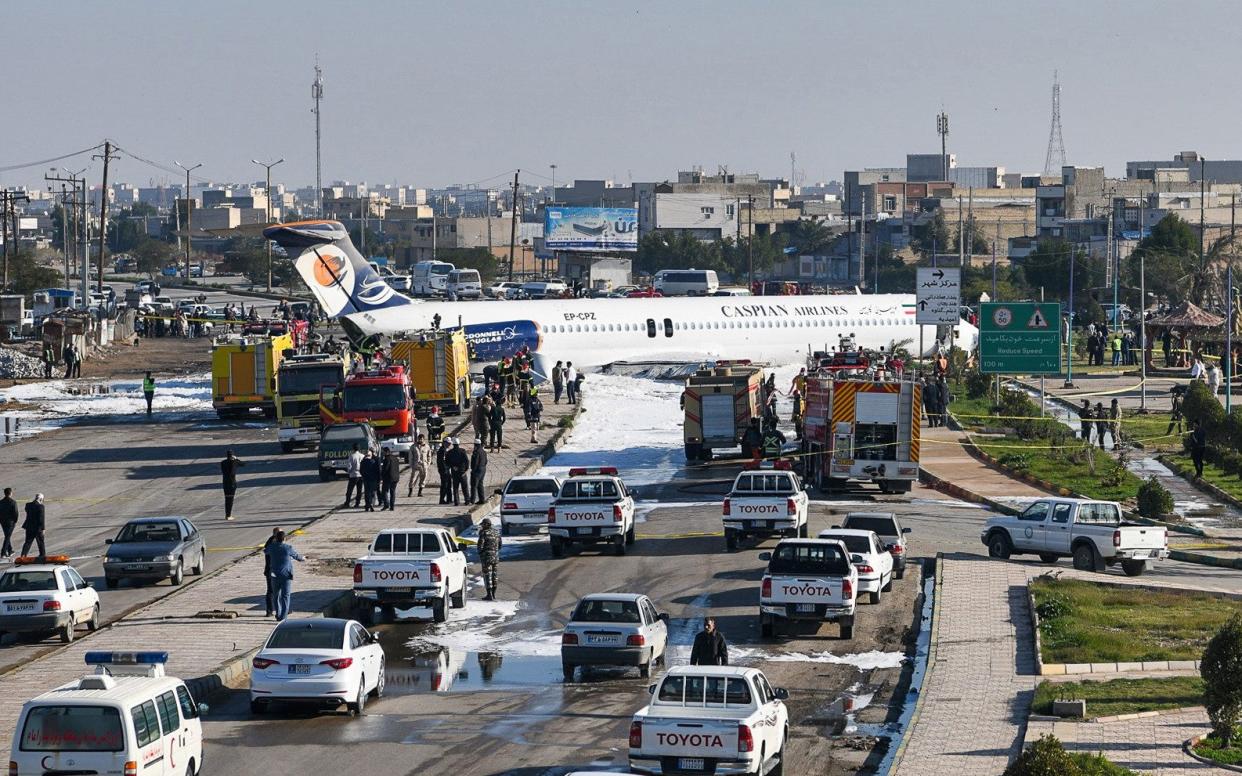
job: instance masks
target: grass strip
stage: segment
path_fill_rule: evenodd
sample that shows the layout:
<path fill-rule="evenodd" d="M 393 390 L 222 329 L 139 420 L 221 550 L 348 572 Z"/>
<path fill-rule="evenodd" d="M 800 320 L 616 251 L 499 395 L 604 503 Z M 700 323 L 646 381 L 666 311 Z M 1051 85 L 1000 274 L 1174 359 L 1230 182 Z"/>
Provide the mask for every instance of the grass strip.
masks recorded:
<path fill-rule="evenodd" d="M 1042 682 L 1037 688 L 1032 711 L 1037 714 L 1052 714 L 1052 701 L 1066 699 L 1086 699 L 1088 717 L 1092 718 L 1196 706 L 1203 704 L 1203 680 L 1196 676 L 1132 679 L 1116 679 L 1104 681 L 1064 682 Z"/>

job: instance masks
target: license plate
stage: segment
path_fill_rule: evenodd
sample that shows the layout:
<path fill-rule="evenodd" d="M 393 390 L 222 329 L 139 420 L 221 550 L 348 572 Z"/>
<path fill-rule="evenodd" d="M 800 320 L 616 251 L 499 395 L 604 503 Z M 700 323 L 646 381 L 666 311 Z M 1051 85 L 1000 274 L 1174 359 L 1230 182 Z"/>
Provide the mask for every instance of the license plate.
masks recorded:
<path fill-rule="evenodd" d="M 7 609 L 10 613 L 33 611 L 36 606 L 32 603 L 28 604 L 8 604 Z"/>
<path fill-rule="evenodd" d="M 618 637 L 609 635 L 607 636 L 596 636 L 588 635 L 585 640 L 589 644 L 605 645 L 606 644 L 614 644 L 619 642 Z"/>
<path fill-rule="evenodd" d="M 678 768 L 681 770 L 698 770 L 700 771 L 705 769 L 705 761 L 701 758 L 678 758 Z"/>
<path fill-rule="evenodd" d="M 391 587 L 385 589 L 385 592 L 392 593 L 408 593 L 412 592 L 413 588 L 411 587 Z"/>
<path fill-rule="evenodd" d="M 813 613 L 816 609 L 816 605 L 812 603 L 798 603 L 796 606 L 796 611 L 802 613 Z"/>
<path fill-rule="evenodd" d="M 310 665 L 290 665 L 288 668 L 288 674 L 309 674 L 310 670 Z"/>
<path fill-rule="evenodd" d="M 576 530 L 577 535 L 593 535 L 593 529 L 589 527 L 578 527 Z"/>
<path fill-rule="evenodd" d="M 137 571 L 146 571 L 150 569 L 150 566 L 145 564 L 131 564 L 129 567 L 130 570 Z"/>

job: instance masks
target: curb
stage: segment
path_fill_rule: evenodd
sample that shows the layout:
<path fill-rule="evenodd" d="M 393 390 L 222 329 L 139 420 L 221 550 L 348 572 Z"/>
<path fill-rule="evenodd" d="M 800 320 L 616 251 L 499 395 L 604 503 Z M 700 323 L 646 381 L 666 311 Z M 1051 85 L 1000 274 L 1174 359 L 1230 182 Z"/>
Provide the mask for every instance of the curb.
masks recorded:
<path fill-rule="evenodd" d="M 261 647 L 255 647 L 225 662 L 209 674 L 184 680 L 196 701 L 206 700 L 243 682 L 249 675 L 249 662 Z M 538 468 L 564 444 L 574 426 L 560 426 L 549 440 L 539 450 L 539 454 L 518 471 L 518 475 L 526 474 Z M 347 589 L 311 616 L 329 617 L 346 615 L 352 610 L 353 598 L 353 589 Z M 453 520 L 452 527 L 455 533 L 473 525 L 493 508 L 494 496 L 490 496 L 485 504 L 477 505 L 465 513 L 457 515 Z M 446 429 L 447 434 L 456 434 L 470 424 L 467 418 L 451 432 Z M 310 526 L 336 513 L 335 508 L 314 521 L 306 524 Z M 581 411 L 581 405 L 577 405 L 574 413 L 565 417 L 576 418 Z M 252 553 L 241 557 L 238 561 L 250 557 Z"/>
<path fill-rule="evenodd" d="M 923 687 L 926 687 L 937 658 L 941 609 L 941 594 L 943 582 L 943 553 L 937 553 L 932 616 L 926 668 L 923 679 Z M 919 721 L 927 693 L 920 691 L 914 710 L 897 745 L 891 764 L 885 776 L 896 774 L 904 755 L 910 735 Z"/>
<path fill-rule="evenodd" d="M 1142 671 L 1183 672 L 1187 675 L 1197 675 L 1200 661 L 1156 661 L 1101 663 L 1072 663 L 1066 664 L 1044 663 L 1040 660 L 1038 664 L 1040 676 L 1100 675 Z"/>
<path fill-rule="evenodd" d="M 1015 515 L 1020 512 L 1015 508 L 965 489 L 960 486 L 945 480 L 925 469 L 920 466 L 920 481 L 936 490 L 961 500 L 985 505 L 995 511 L 1008 515 Z"/>
<path fill-rule="evenodd" d="M 1067 722 L 1100 723 L 1104 724 L 1185 713 L 1204 711 L 1203 706 L 1165 709 L 1115 715 L 1079 719 L 1037 714 L 1030 715 L 1029 720 L 1036 722 Z"/>
<path fill-rule="evenodd" d="M 1192 737 L 1183 743 L 1183 752 L 1192 758 L 1202 763 L 1218 768 L 1234 772 L 1242 773 L 1242 766 L 1221 763 L 1199 755 L 1194 752 L 1194 747 L 1200 743 L 1208 734 L 1203 734 Z"/>
<path fill-rule="evenodd" d="M 1174 460 L 1166 454 L 1155 456 L 1158 461 L 1183 479 L 1191 486 L 1203 493 L 1214 497 L 1237 508 L 1242 509 L 1242 501 L 1215 485 L 1203 479 L 1196 479 L 1185 466 Z"/>
<path fill-rule="evenodd" d="M 1039 617 L 1037 613 L 1033 595 L 1028 582 L 1026 594 L 1034 637 L 1034 645 L 1036 668 L 1037 676 L 1049 675 L 1045 670 L 1045 665 L 1042 658 L 1042 640 L 1041 638 Z"/>

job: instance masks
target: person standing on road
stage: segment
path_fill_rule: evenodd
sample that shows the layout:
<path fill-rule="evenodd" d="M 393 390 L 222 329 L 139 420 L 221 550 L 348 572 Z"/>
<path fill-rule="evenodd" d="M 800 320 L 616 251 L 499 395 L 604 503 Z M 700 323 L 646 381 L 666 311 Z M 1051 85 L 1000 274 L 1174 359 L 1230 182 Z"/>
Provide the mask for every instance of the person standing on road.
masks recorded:
<path fill-rule="evenodd" d="M 1121 449 L 1120 435 L 1121 431 L 1121 416 L 1118 399 L 1112 399 L 1109 411 L 1109 424 L 1113 439 L 1113 449 L 1117 450 Z"/>
<path fill-rule="evenodd" d="M 381 464 L 382 486 L 380 497 L 381 510 L 385 508 L 390 511 L 395 511 L 395 498 L 401 472 L 401 458 L 395 454 L 392 449 L 385 449 Z"/>
<path fill-rule="evenodd" d="M 429 469 L 432 463 L 433 454 L 425 436 L 420 433 L 417 437 L 416 444 L 412 451 L 413 458 L 410 469 L 407 492 L 407 498 L 413 497 L 415 485 L 418 489 L 417 496 L 422 497 Z"/>
<path fill-rule="evenodd" d="M 1201 479 L 1203 475 L 1204 458 L 1207 446 L 1207 436 L 1206 431 L 1199 420 L 1194 420 L 1193 427 L 1190 436 L 1190 451 L 1195 470 L 1195 479 Z"/>
<path fill-rule="evenodd" d="M 937 397 L 938 425 L 942 427 L 947 425 L 948 409 L 951 398 L 950 389 L 944 376 L 942 374 L 937 380 Z"/>
<path fill-rule="evenodd" d="M 142 384 L 143 392 L 146 404 L 146 413 L 149 418 L 152 413 L 152 406 L 155 389 L 155 382 L 150 371 L 146 371 Z"/>
<path fill-rule="evenodd" d="M 487 501 L 484 491 L 484 485 L 488 461 L 483 438 L 477 437 L 470 458 L 470 491 L 465 503 L 469 504 L 473 501 L 478 504 L 483 504 Z"/>
<path fill-rule="evenodd" d="M 490 397 L 484 396 L 475 402 L 472 411 L 471 421 L 477 438 L 488 439 L 492 404 Z"/>
<path fill-rule="evenodd" d="M 40 563 L 46 559 L 45 532 L 46 527 L 44 497 L 43 493 L 38 493 L 33 500 L 25 504 L 25 519 L 23 523 L 23 528 L 25 532 L 25 540 L 20 554 L 26 556 L 33 543 L 38 545 Z"/>
<path fill-rule="evenodd" d="M 1221 382 L 1221 371 L 1218 365 L 1214 361 L 1207 369 L 1206 380 L 1208 389 L 1214 397 L 1219 393 Z"/>
<path fill-rule="evenodd" d="M 42 358 L 44 367 L 44 377 L 48 379 L 52 377 L 56 361 L 55 351 L 51 343 L 43 342 Z"/>
<path fill-rule="evenodd" d="M 564 377 L 568 403 L 572 405 L 577 403 L 577 380 L 578 374 L 571 361 L 566 362 Z"/>
<path fill-rule="evenodd" d="M 507 420 L 507 414 L 502 401 L 492 401 L 491 415 L 489 421 L 489 430 L 488 447 L 493 450 L 498 452 L 501 448 L 503 444 L 503 426 Z"/>
<path fill-rule="evenodd" d="M 1096 440 L 1101 450 L 1107 449 L 1105 441 L 1109 426 L 1108 419 L 1108 415 L 1106 410 L 1101 402 L 1097 402 L 1094 409 L 1093 414 L 1096 421 Z"/>
<path fill-rule="evenodd" d="M 358 445 L 354 443 L 348 459 L 347 470 L 348 482 L 344 505 L 348 509 L 352 498 L 354 508 L 359 508 L 363 493 L 361 466 L 364 456 L 360 451 Z"/>
<path fill-rule="evenodd" d="M 497 584 L 499 556 L 502 543 L 502 539 L 489 518 L 485 518 L 481 521 L 478 539 L 477 548 L 482 568 L 486 592 L 485 600 L 490 601 L 495 600 Z"/>
<path fill-rule="evenodd" d="M 1080 431 L 1082 440 L 1089 445 L 1092 439 L 1092 428 L 1094 416 L 1089 400 L 1083 399 L 1080 407 L 1077 411 L 1080 421 Z"/>
<path fill-rule="evenodd" d="M 1123 344 L 1120 334 L 1114 331 L 1110 338 L 1111 360 L 1111 365 L 1116 366 L 1120 365 Z"/>
<path fill-rule="evenodd" d="M 728 666 L 727 645 L 723 635 L 717 632 L 715 618 L 709 617 L 704 620 L 703 630 L 696 634 L 693 644 L 690 660 L 690 665 Z"/>
<path fill-rule="evenodd" d="M 364 510 L 368 512 L 375 511 L 374 506 L 381 482 L 382 475 L 380 462 L 374 455 L 372 451 L 368 450 L 365 455 L 360 465 L 360 471 L 364 490 L 365 506 Z"/>
<path fill-rule="evenodd" d="M 430 410 L 426 422 L 426 427 L 428 440 L 430 445 L 438 445 L 443 437 L 445 426 L 445 422 L 440 413 L 440 409 L 438 405 L 433 405 Z"/>
<path fill-rule="evenodd" d="M 0 558 L 11 557 L 14 553 L 11 542 L 11 538 L 19 518 L 17 502 L 12 496 L 12 488 L 4 488 L 4 495 L 0 502 L 0 528 L 3 532 L 3 544 L 0 548 Z"/>
<path fill-rule="evenodd" d="M 763 443 L 763 434 L 760 428 L 758 417 L 752 417 L 744 434 L 742 442 L 743 455 L 748 458 L 758 459 L 761 455 Z"/>
<path fill-rule="evenodd" d="M 233 520 L 232 513 L 237 486 L 236 472 L 238 467 L 246 465 L 245 462 L 235 457 L 232 449 L 227 449 L 225 458 L 220 463 L 222 475 L 222 485 L 225 501 L 225 520 Z"/>
<path fill-rule="evenodd" d="M 528 430 L 530 431 L 530 442 L 534 444 L 537 440 L 535 435 L 540 426 L 543 407 L 542 403 L 537 393 L 537 389 L 532 387 L 523 408 L 524 416 Z"/>
<path fill-rule="evenodd" d="M 264 576 L 266 589 L 265 596 L 265 617 L 274 616 L 276 592 L 271 571 L 271 557 L 268 553 L 268 549 L 277 542 L 276 536 L 283 531 L 278 527 L 274 527 L 271 534 L 267 539 L 262 547 L 264 555 Z"/>
<path fill-rule="evenodd" d="M 436 451 L 436 462 L 440 483 L 440 492 L 439 503 L 444 505 L 452 502 L 452 480 L 447 458 L 451 448 L 451 438 L 444 438 Z"/>
<path fill-rule="evenodd" d="M 779 458 L 783 450 L 783 445 L 787 440 L 783 433 L 779 431 L 776 427 L 771 427 L 763 434 L 762 447 L 763 457 L 767 459 L 775 459 Z"/>
<path fill-rule="evenodd" d="M 450 487 L 453 506 L 460 506 L 459 497 L 467 504 L 471 503 L 468 476 L 470 465 L 470 457 L 460 446 L 458 438 L 452 438 L 452 448 L 446 453 L 445 460 L 449 470 L 451 483 Z"/>
<path fill-rule="evenodd" d="M 272 543 L 264 548 L 265 557 L 270 569 L 269 573 L 272 585 L 276 619 L 282 622 L 290 612 L 293 573 L 292 561 L 302 562 L 307 559 L 285 542 L 285 533 L 278 529 L 273 533 Z"/>
<path fill-rule="evenodd" d="M 1182 401 L 1186 390 L 1184 386 L 1180 385 L 1175 385 L 1171 390 L 1171 406 L 1169 426 L 1166 430 L 1166 436 L 1173 434 L 1175 425 L 1177 434 L 1184 434 L 1183 423 Z"/>
<path fill-rule="evenodd" d="M 554 397 L 554 404 L 558 404 L 564 388 L 563 362 L 558 360 L 552 370 L 551 378 L 553 387 Z"/>

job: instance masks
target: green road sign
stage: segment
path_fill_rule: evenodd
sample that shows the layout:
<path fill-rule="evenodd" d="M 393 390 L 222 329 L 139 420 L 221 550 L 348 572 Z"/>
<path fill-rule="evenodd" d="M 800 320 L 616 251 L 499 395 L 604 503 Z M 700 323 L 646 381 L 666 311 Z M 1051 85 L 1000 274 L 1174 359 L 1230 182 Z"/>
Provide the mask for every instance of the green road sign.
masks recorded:
<path fill-rule="evenodd" d="M 1021 374 L 1031 375 L 1062 374 L 1061 335 L 1061 307 L 1059 303 L 1001 302 L 982 304 L 979 321 L 980 369 L 985 374 Z"/>

